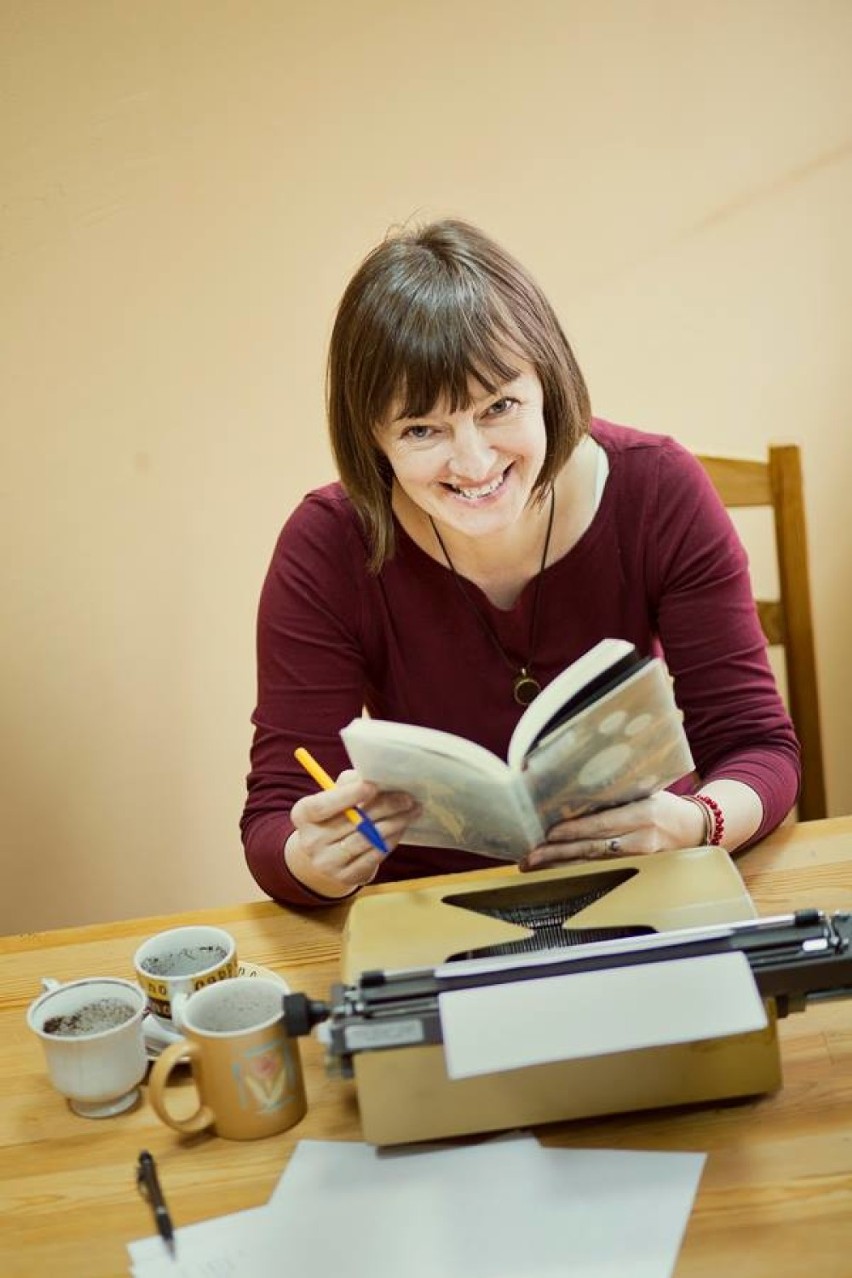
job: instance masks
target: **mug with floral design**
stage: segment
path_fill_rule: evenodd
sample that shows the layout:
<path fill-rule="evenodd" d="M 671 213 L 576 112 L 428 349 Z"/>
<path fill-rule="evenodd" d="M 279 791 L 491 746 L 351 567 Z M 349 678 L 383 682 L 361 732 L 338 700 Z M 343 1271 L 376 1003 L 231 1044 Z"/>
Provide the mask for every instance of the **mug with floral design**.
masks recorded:
<path fill-rule="evenodd" d="M 196 991 L 184 1004 L 182 1032 L 184 1038 L 168 1047 L 154 1064 L 149 1081 L 150 1103 L 161 1120 L 183 1133 L 197 1133 L 211 1127 L 221 1137 L 242 1140 L 272 1135 L 294 1126 L 307 1112 L 299 1045 L 287 1036 L 282 1017 L 283 986 L 275 980 L 258 977 L 236 977 Z M 188 1059 L 200 1102 L 189 1117 L 177 1118 L 167 1106 L 168 1082 L 177 1064 Z"/>

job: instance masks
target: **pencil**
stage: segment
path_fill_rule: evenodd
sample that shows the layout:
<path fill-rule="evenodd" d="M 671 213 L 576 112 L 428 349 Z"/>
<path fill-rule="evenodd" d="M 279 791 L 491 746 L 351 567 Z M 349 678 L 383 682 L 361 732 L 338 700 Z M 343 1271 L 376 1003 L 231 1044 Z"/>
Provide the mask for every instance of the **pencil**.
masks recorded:
<path fill-rule="evenodd" d="M 384 856 L 388 855 L 389 849 L 376 826 L 364 812 L 357 808 L 346 808 L 345 815 L 379 852 Z M 336 789 L 336 783 L 325 770 L 303 746 L 294 751 L 294 757 L 323 790 L 330 790 Z"/>

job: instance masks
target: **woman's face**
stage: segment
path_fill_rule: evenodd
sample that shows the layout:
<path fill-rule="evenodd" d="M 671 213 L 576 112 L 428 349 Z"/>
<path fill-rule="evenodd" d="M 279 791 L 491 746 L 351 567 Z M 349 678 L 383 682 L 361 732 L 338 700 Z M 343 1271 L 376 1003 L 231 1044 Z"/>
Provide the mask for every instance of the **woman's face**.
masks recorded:
<path fill-rule="evenodd" d="M 475 538 L 506 530 L 523 515 L 546 457 L 547 440 L 542 408 L 542 386 L 532 367 L 522 362 L 519 375 L 490 394 L 475 380 L 470 385 L 471 405 L 453 413 L 441 401 L 424 417 L 392 419 L 380 426 L 375 440 L 388 459 L 400 489 L 422 511 L 444 529 Z"/>

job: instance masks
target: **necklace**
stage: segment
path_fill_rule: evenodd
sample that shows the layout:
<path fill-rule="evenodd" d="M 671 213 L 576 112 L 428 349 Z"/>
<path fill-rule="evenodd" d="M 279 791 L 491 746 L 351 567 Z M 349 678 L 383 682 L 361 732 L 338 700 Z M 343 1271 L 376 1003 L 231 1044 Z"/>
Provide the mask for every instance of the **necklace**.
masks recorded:
<path fill-rule="evenodd" d="M 512 689 L 515 701 L 522 706 L 527 707 L 541 691 L 541 685 L 530 672 L 534 653 L 542 580 L 550 544 L 555 512 L 555 493 L 551 487 L 549 513 L 545 539 L 533 601 L 529 636 L 527 661 L 517 670 L 517 664 L 506 652 L 489 622 L 466 591 L 435 523 L 430 515 L 429 520 L 454 581 L 466 604 L 476 617 L 495 648 L 509 667 L 515 673 Z"/>

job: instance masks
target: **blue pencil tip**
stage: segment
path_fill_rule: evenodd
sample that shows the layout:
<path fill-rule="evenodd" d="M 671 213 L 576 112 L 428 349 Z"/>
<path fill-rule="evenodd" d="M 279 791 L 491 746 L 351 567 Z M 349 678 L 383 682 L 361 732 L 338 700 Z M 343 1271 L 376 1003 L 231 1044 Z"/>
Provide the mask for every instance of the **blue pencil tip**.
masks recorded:
<path fill-rule="evenodd" d="M 370 819 L 364 816 L 357 828 L 383 856 L 388 856 L 389 850 L 382 836 L 376 827 Z"/>

